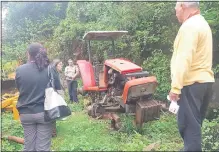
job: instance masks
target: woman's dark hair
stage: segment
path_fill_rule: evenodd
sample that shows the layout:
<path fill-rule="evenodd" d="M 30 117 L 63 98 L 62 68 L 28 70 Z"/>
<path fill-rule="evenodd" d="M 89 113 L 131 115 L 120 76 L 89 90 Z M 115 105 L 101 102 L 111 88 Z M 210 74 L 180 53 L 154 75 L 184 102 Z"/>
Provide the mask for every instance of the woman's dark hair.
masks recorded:
<path fill-rule="evenodd" d="M 36 64 L 39 71 L 42 71 L 43 69 L 48 67 L 49 63 L 49 58 L 48 60 L 46 49 L 39 43 L 33 43 L 29 45 L 27 49 L 28 53 L 29 53 L 31 60 L 35 61 L 35 65 Z"/>

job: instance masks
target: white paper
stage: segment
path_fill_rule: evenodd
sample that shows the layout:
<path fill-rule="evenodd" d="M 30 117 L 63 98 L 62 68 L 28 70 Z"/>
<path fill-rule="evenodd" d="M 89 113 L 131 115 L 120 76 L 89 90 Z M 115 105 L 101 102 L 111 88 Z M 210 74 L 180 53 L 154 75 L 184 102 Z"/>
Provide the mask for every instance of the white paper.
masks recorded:
<path fill-rule="evenodd" d="M 169 107 L 169 111 L 175 114 L 177 114 L 177 113 L 179 109 L 179 104 L 178 106 L 177 101 L 171 101 L 171 103 Z M 170 101 L 169 95 L 168 97 L 167 95 L 167 99 Z"/>

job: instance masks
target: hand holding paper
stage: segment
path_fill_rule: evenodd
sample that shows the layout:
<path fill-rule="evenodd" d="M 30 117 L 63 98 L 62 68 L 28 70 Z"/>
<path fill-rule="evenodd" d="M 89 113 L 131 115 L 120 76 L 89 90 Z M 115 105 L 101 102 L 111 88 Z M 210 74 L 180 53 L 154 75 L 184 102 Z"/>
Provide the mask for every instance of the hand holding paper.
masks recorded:
<path fill-rule="evenodd" d="M 177 113 L 179 109 L 179 105 L 178 107 L 177 101 L 171 101 L 170 108 L 169 106 L 169 111 L 175 114 L 177 114 Z M 170 100 L 169 96 L 167 96 L 167 99 Z"/>

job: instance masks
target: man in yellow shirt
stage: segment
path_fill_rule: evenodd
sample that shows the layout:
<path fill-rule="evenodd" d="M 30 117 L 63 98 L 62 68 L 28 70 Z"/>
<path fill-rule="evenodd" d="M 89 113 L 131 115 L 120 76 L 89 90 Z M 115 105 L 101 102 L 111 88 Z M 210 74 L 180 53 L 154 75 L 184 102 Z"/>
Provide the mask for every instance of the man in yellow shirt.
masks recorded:
<path fill-rule="evenodd" d="M 178 105 L 180 106 L 178 113 L 178 127 L 180 134 L 183 139 L 184 143 L 184 151 L 201 151 L 201 128 L 202 124 L 209 102 L 211 99 L 212 89 L 212 85 L 214 81 L 214 75 L 212 69 L 212 33 L 210 28 L 207 22 L 201 14 L 200 16 L 199 4 L 197 1 L 193 1 L 187 2 L 178 1 L 175 8 L 178 21 L 182 24 L 179 30 L 174 43 L 174 50 L 171 61 L 171 89 L 169 95 L 171 101 L 178 101 Z"/>

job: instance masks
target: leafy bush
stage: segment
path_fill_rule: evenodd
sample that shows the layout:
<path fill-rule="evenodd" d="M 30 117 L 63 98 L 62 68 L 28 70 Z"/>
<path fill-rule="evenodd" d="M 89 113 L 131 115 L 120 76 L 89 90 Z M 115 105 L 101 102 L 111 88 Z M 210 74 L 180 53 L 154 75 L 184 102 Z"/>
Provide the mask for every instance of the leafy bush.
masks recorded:
<path fill-rule="evenodd" d="M 214 121 L 205 120 L 205 122 L 204 122 L 202 130 L 203 142 L 202 144 L 204 152 L 205 151 L 210 151 L 208 150 L 212 151 L 219 150 L 219 122 L 218 124 L 219 120 L 219 115 L 218 118 L 213 120 Z"/>
<path fill-rule="evenodd" d="M 215 119 L 215 118 L 219 117 L 219 109 L 217 101 L 215 100 L 217 102 L 213 103 L 210 103 L 207 113 L 206 119 L 207 118 L 209 120 Z M 219 77 L 219 64 L 217 65 L 213 68 L 213 69 L 215 76 L 216 82 Z M 217 92 L 217 91 L 215 88 L 213 96 L 216 96 Z"/>
<path fill-rule="evenodd" d="M 2 79 L 8 79 L 8 75 L 14 72 L 17 66 L 17 61 L 15 60 L 10 61 L 2 60 L 2 70 L 1 68 L 2 75 Z"/>
<path fill-rule="evenodd" d="M 213 68 L 214 73 L 216 78 L 219 78 L 219 64 L 217 65 Z"/>
<path fill-rule="evenodd" d="M 155 75 L 159 84 L 157 90 L 155 94 L 155 97 L 161 100 L 166 100 L 166 97 L 169 92 L 170 88 L 170 82 L 171 84 L 170 77 L 170 60 L 168 56 L 162 53 L 162 50 L 156 50 L 152 52 L 152 56 L 148 58 L 147 59 L 147 60 L 143 62 L 143 68 L 148 71 L 153 75 Z"/>

